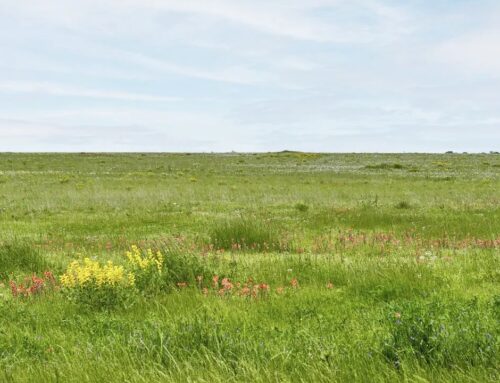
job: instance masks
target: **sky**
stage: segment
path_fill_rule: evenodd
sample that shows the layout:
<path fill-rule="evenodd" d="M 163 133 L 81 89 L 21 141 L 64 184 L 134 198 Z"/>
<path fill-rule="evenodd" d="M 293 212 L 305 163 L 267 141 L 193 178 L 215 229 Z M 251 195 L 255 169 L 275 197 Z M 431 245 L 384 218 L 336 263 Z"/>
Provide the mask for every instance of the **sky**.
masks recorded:
<path fill-rule="evenodd" d="M 253 152 L 291 150 L 329 152 L 442 152 L 446 150 L 476 152 L 500 150 L 500 0 L 490 0 L 149 0 L 0 0 L 0 151 L 52 151 L 217 152 L 240 151 Z"/>

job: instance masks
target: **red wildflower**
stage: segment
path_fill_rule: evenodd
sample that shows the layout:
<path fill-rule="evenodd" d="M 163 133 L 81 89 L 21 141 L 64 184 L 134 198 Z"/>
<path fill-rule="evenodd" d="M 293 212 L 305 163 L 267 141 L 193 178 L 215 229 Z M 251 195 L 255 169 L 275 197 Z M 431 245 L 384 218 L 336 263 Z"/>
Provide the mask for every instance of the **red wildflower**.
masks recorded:
<path fill-rule="evenodd" d="M 55 278 L 52 272 L 48 271 L 45 271 L 44 274 L 45 278 L 52 284 L 55 285 L 55 282 L 56 284 Z"/>
<path fill-rule="evenodd" d="M 262 283 L 258 285 L 258 288 L 263 291 L 268 291 L 269 289 L 269 285 L 265 283 Z"/>
<path fill-rule="evenodd" d="M 233 287 L 233 285 L 228 278 L 223 278 L 221 283 L 222 285 L 225 290 L 231 290 Z"/>
<path fill-rule="evenodd" d="M 213 287 L 216 288 L 218 287 L 219 276 L 218 275 L 214 275 L 212 279 L 213 283 Z"/>
<path fill-rule="evenodd" d="M 259 289 L 258 285 L 254 285 L 252 291 L 252 295 L 255 299 L 257 297 L 258 291 L 258 287 Z"/>
<path fill-rule="evenodd" d="M 18 288 L 15 282 L 14 281 L 10 281 L 9 283 L 11 288 L 12 295 L 15 297 L 17 297 L 19 293 Z"/>

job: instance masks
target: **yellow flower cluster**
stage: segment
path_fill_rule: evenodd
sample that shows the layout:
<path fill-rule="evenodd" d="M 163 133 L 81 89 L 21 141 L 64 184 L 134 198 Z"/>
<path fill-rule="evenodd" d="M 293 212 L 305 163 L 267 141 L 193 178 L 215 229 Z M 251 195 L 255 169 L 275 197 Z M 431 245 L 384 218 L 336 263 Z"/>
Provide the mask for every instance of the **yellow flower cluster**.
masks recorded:
<path fill-rule="evenodd" d="M 133 273 L 126 273 L 124 267 L 122 266 L 115 265 L 110 261 L 103 265 L 96 261 L 86 258 L 81 262 L 76 260 L 70 263 L 65 274 L 62 275 L 60 279 L 62 286 L 70 288 L 88 286 L 94 286 L 98 287 L 109 286 L 133 286 L 135 282 L 135 277 Z"/>
<path fill-rule="evenodd" d="M 126 256 L 129 262 L 135 269 L 139 269 L 143 270 L 147 269 L 151 267 L 156 267 L 159 273 L 161 273 L 163 266 L 164 261 L 164 257 L 162 253 L 158 250 L 155 255 L 152 250 L 148 249 L 144 255 L 139 248 L 135 245 L 131 245 L 131 251 L 126 252 Z"/>

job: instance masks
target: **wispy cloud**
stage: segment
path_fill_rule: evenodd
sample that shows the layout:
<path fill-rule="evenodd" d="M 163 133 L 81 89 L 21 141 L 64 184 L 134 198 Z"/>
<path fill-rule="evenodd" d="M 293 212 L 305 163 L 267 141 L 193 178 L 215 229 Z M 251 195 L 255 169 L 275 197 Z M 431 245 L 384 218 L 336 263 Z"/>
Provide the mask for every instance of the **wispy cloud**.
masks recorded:
<path fill-rule="evenodd" d="M 141 53 L 120 50 L 110 49 L 108 53 L 116 58 L 125 60 L 126 62 L 141 66 L 146 69 L 158 72 L 165 72 L 188 77 L 197 78 L 214 81 L 219 81 L 240 84 L 248 84 L 263 83 L 268 81 L 272 81 L 272 77 L 264 72 L 260 72 L 249 69 L 242 66 L 233 66 L 211 70 L 204 70 L 199 68 L 180 65 L 167 60 L 155 58 Z"/>
<path fill-rule="evenodd" d="M 396 28 L 399 34 L 410 28 L 407 23 L 407 15 L 403 7 L 398 7 L 371 0 L 276 0 L 271 2 L 260 0 L 210 0 L 91 0 L 68 2 L 61 0 L 48 0 L 28 4 L 13 0 L 3 0 L 3 11 L 7 14 L 22 15 L 36 22 L 53 24 L 72 30 L 79 29 L 86 26 L 94 27 L 100 32 L 138 33 L 152 30 L 141 23 L 130 28 L 126 23 L 131 15 L 148 20 L 153 28 L 158 25 L 157 19 L 158 15 L 173 14 L 181 14 L 199 16 L 195 21 L 199 23 L 211 19 L 217 23 L 223 22 L 235 27 L 244 27 L 260 33 L 306 41 L 348 43 L 371 42 L 388 32 L 387 27 Z M 346 11 L 356 14 L 358 18 L 345 18 Z M 318 17 L 322 12 L 329 14 L 333 19 Z M 123 22 L 117 21 L 116 16 L 123 18 Z"/>
<path fill-rule="evenodd" d="M 88 89 L 47 82 L 12 81 L 2 81 L 0 84 L 0 92 L 15 93 L 27 93 L 47 95 L 77 97 L 101 99 L 108 99 L 128 101 L 142 101 L 165 102 L 180 101 L 179 97 L 171 97 L 142 94 L 127 92 L 115 91 L 95 89 Z"/>
<path fill-rule="evenodd" d="M 262 3 L 251 1 L 226 1 L 217 0 L 213 1 L 193 0 L 182 1 L 168 0 L 164 1 L 154 0 L 139 1 L 135 0 L 127 0 L 118 4 L 127 5 L 159 9 L 159 10 L 206 15 L 221 19 L 266 33 L 299 39 L 318 41 L 331 41 L 340 35 L 334 32 L 335 27 L 319 21 L 310 19 L 305 16 L 303 7 L 294 7 L 292 2 L 288 4 L 284 2 L 266 2 L 264 7 Z"/>
<path fill-rule="evenodd" d="M 500 79 L 500 28 L 497 26 L 490 28 L 483 28 L 480 30 L 467 33 L 453 38 L 437 46 L 434 52 L 438 60 L 457 69 L 474 74 L 474 73 L 492 75 Z"/>
<path fill-rule="evenodd" d="M 286 148 L 308 150 L 472 150 L 483 147 L 486 151 L 499 142 L 500 100 L 500 30 L 497 25 L 500 8 L 494 0 L 421 2 L 397 2 L 389 0 L 82 0 L 50 0 L 36 1 L 0 0 L 0 148 L 61 149 L 66 145 L 75 150 L 105 150 L 107 144 L 110 149 L 144 150 L 278 150 Z M 446 137 L 456 148 L 447 145 Z"/>

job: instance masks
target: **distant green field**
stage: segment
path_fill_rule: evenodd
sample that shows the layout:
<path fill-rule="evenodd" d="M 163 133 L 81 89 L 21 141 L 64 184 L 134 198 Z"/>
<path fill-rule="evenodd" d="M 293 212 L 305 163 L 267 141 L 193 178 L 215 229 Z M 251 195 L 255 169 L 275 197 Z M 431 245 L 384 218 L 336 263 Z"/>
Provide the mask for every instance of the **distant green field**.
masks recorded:
<path fill-rule="evenodd" d="M 373 382 L 400 381 L 497 382 L 500 378 L 500 154 L 327 154 L 284 152 L 251 154 L 0 154 L 0 382 L 188 382 L 246 381 L 251 382 Z M 163 253 L 165 261 L 142 281 L 139 267 L 135 285 L 107 292 L 87 290 L 84 297 L 61 283 L 61 278 L 72 261 L 88 258 L 103 265 L 108 261 L 128 271 L 126 253 L 134 245 Z M 47 271 L 55 274 L 55 287 L 45 282 L 37 293 L 13 296 L 9 281 L 26 286 L 35 283 L 24 278 Z"/>

